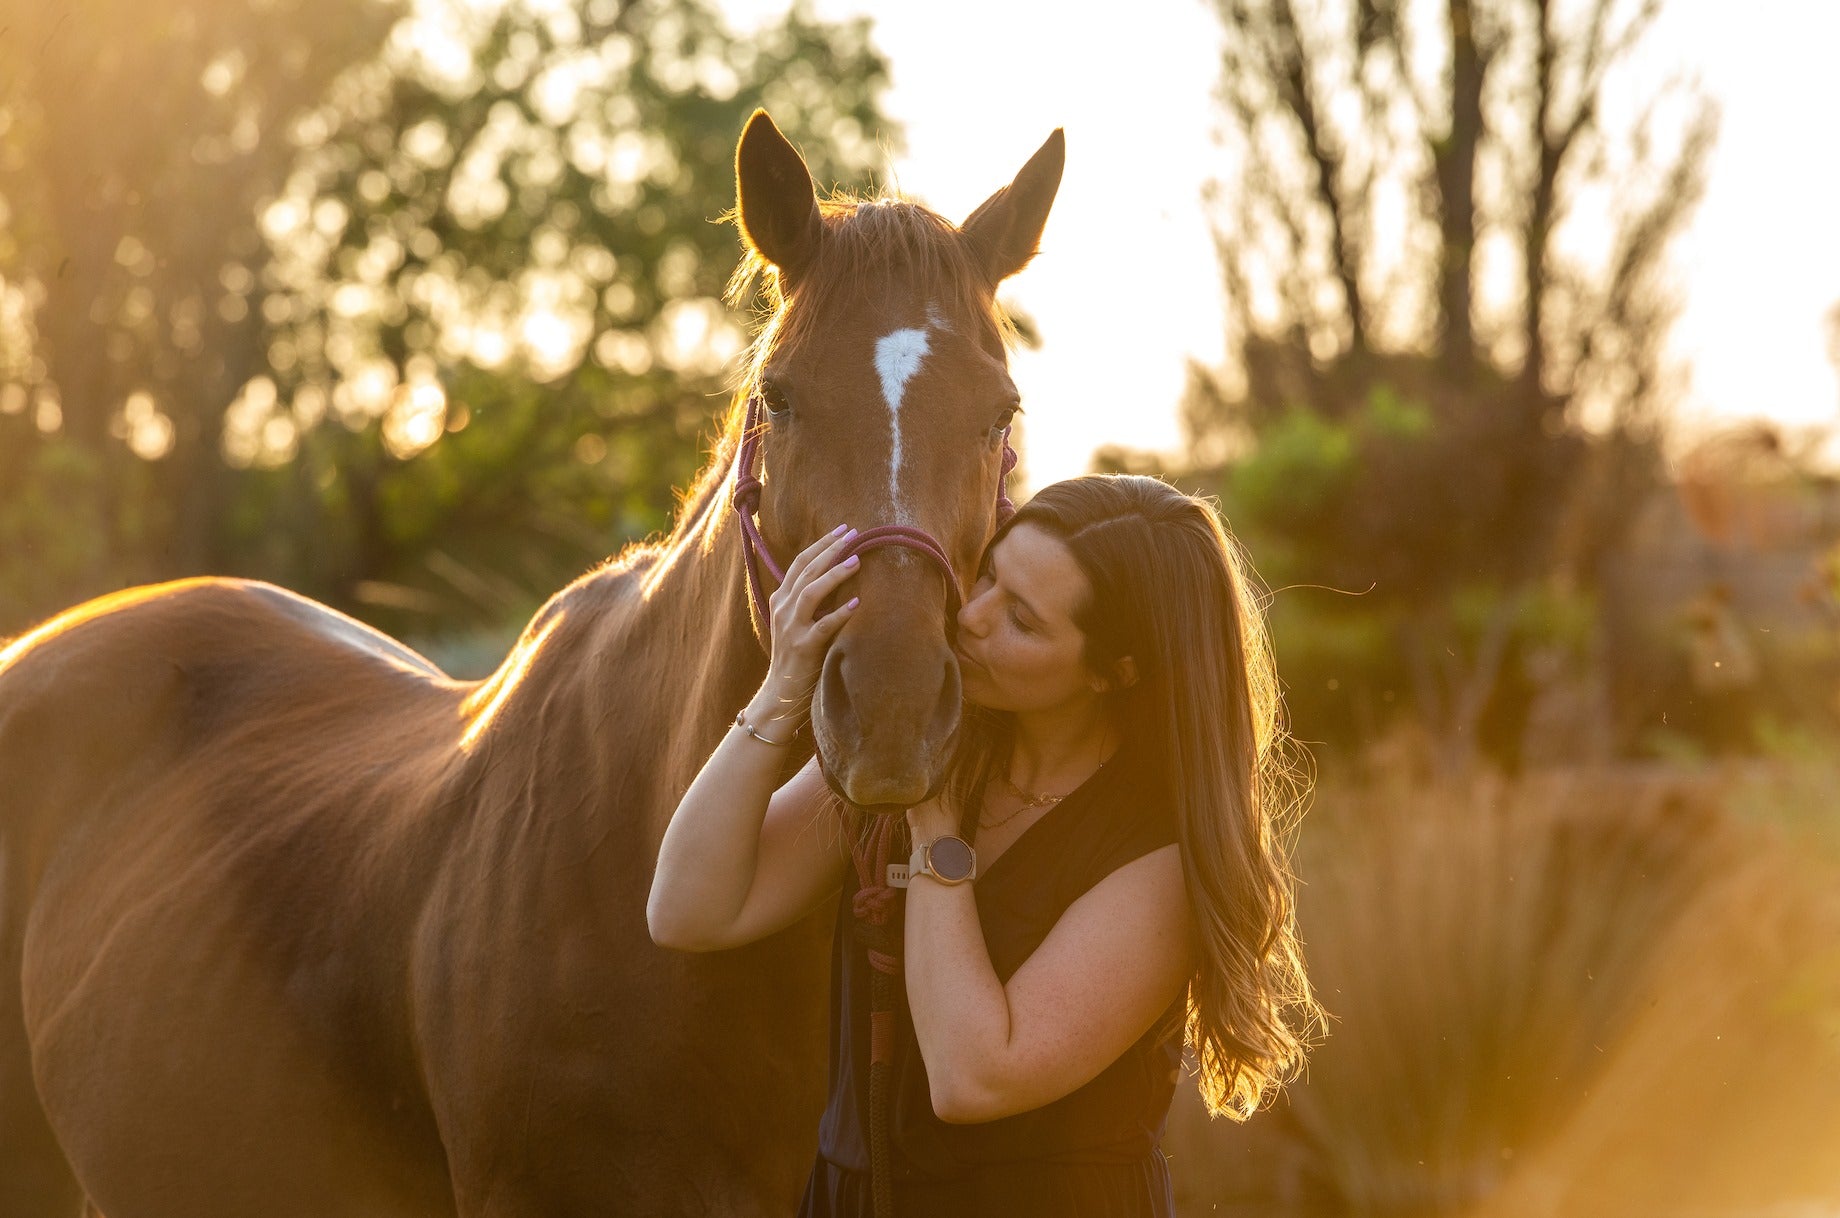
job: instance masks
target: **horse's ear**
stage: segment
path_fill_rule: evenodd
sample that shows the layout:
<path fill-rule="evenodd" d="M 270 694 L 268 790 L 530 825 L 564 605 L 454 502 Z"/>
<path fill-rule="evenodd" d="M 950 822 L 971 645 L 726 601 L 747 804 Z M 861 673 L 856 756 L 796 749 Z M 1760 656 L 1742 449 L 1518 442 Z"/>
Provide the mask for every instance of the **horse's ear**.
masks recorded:
<path fill-rule="evenodd" d="M 979 206 L 961 225 L 961 232 L 970 242 L 993 284 L 1017 273 L 1038 251 L 1040 238 L 1061 180 L 1065 158 L 1064 130 L 1057 128 L 1011 182 Z"/>
<path fill-rule="evenodd" d="M 755 109 L 745 128 L 736 151 L 737 215 L 742 236 L 749 246 L 788 277 L 795 276 L 809 263 L 824 232 L 812 181 L 806 164 L 763 109 Z"/>

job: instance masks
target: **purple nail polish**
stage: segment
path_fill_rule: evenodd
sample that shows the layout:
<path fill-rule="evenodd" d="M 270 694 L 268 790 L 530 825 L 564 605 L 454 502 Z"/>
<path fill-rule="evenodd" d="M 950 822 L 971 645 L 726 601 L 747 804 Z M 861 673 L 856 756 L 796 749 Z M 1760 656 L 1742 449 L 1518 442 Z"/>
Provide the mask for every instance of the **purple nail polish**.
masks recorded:
<path fill-rule="evenodd" d="M 860 555 L 851 555 L 844 563 L 845 566 L 855 566 L 859 564 L 860 559 Z"/>
<path fill-rule="evenodd" d="M 846 604 L 845 608 L 852 609 L 856 607 L 860 604 L 860 598 L 853 598 Z"/>

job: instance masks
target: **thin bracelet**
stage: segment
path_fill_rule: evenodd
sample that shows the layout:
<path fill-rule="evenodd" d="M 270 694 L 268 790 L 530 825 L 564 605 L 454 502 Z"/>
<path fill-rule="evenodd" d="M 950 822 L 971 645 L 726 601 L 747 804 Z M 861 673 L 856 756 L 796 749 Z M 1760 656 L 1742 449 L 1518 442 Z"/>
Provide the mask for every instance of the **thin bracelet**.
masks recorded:
<path fill-rule="evenodd" d="M 783 741 L 775 740 L 761 734 L 745 717 L 745 706 L 742 710 L 738 711 L 734 721 L 735 725 L 741 727 L 747 735 L 764 744 L 774 747 L 785 747 L 790 744 L 790 740 Z"/>

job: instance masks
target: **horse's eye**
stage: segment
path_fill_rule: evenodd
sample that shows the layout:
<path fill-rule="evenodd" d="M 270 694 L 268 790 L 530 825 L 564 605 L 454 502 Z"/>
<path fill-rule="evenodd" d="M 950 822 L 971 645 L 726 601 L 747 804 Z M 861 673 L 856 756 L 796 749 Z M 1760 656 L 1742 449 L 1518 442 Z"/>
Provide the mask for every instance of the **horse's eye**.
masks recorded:
<path fill-rule="evenodd" d="M 1006 429 L 1010 427 L 1020 410 L 1019 404 L 1009 403 L 1003 407 L 991 429 L 991 434 L 993 438 L 1000 435 Z"/>
<path fill-rule="evenodd" d="M 791 414 L 791 404 L 782 390 L 771 381 L 763 381 L 760 388 L 763 403 L 771 421 L 782 421 Z"/>

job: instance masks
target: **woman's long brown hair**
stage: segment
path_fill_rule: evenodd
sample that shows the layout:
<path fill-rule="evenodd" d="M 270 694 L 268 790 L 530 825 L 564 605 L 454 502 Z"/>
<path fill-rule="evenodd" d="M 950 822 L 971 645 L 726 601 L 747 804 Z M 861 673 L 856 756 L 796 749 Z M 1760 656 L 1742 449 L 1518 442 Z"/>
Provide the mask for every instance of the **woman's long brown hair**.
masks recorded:
<path fill-rule="evenodd" d="M 1274 660 L 1251 563 L 1210 505 L 1151 477 L 1095 474 L 1044 488 L 1003 525 L 992 543 L 1022 524 L 1042 529 L 1065 542 L 1092 589 L 1076 620 L 1086 636 L 1086 664 L 1107 678 L 1129 656 L 1138 679 L 1109 694 L 1127 748 L 1150 773 L 1169 777 L 1198 954 L 1186 1005 L 1186 1035 L 1199 1069 L 1198 1085 L 1211 1113 L 1247 1119 L 1300 1068 L 1324 1016 L 1309 987 L 1297 931 L 1290 855 L 1307 788 L 1285 732 Z M 966 733 L 949 786 L 960 805 L 975 812 L 984 781 L 1007 754 L 1006 716 L 967 709 Z"/>

